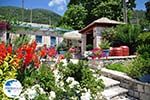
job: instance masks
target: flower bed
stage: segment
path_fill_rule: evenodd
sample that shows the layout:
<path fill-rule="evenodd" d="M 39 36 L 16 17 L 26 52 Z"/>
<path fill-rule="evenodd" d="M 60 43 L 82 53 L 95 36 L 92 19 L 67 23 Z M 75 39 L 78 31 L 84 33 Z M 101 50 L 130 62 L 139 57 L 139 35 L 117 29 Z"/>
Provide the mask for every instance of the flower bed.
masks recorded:
<path fill-rule="evenodd" d="M 20 100 L 61 100 L 65 99 L 72 100 L 76 100 L 80 99 L 83 100 L 98 99 L 102 99 L 101 92 L 103 90 L 104 86 L 103 81 L 96 76 L 100 74 L 98 72 L 91 70 L 86 61 L 80 61 L 76 64 L 73 63 L 69 61 L 68 63 L 62 63 L 61 61 L 64 57 L 60 56 L 57 60 L 58 61 L 54 65 L 42 62 L 41 63 L 41 59 L 45 58 L 46 56 L 49 58 L 54 58 L 56 55 L 56 51 L 53 49 L 48 49 L 45 47 L 43 47 L 39 50 L 36 49 L 36 42 L 32 42 L 31 44 L 27 44 L 20 47 L 14 50 L 12 46 L 10 45 L 6 46 L 5 43 L 1 43 L 0 46 L 1 47 L 0 54 L 0 73 L 2 82 L 0 85 L 0 99 L 4 99 L 7 100 L 11 99 L 7 97 L 6 96 L 3 92 L 2 86 L 6 80 L 10 79 L 11 78 L 18 79 L 21 83 L 23 87 L 23 89 L 20 95 L 16 98 Z"/>

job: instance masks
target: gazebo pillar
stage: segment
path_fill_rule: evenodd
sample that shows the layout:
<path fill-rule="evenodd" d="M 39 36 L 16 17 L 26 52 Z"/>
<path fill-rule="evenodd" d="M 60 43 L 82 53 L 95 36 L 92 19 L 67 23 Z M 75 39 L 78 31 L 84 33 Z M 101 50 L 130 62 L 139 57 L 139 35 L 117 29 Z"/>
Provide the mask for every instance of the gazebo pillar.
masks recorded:
<path fill-rule="evenodd" d="M 86 52 L 86 34 L 82 34 L 82 41 L 81 46 L 82 44 L 81 48 L 81 52 L 83 55 L 85 50 Z"/>
<path fill-rule="evenodd" d="M 96 42 L 97 44 L 97 37 L 96 26 L 93 30 L 93 48 L 96 48 L 97 47 Z"/>
<path fill-rule="evenodd" d="M 99 47 L 99 45 L 101 42 L 102 38 L 102 34 L 100 33 L 106 28 L 102 27 L 96 27 L 92 30 L 94 31 L 93 34 L 94 32 L 93 36 L 95 33 L 94 44 L 95 46 L 93 47 Z"/>

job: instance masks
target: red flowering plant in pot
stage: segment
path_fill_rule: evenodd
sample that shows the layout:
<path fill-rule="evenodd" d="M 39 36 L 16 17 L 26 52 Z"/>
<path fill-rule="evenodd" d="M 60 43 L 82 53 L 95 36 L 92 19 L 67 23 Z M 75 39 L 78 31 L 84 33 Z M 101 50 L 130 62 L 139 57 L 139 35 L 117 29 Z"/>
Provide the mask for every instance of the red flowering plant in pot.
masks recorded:
<path fill-rule="evenodd" d="M 94 48 L 92 51 L 92 57 L 91 55 L 92 59 L 98 58 L 98 59 L 102 57 L 102 52 L 101 48 Z"/>

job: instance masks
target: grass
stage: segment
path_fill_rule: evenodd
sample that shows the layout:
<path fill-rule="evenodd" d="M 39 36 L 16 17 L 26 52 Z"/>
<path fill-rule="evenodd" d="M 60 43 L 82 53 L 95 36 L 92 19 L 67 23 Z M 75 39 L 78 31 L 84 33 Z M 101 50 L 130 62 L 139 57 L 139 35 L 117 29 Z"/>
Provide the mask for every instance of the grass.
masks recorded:
<path fill-rule="evenodd" d="M 128 67 L 127 67 L 124 65 L 120 63 L 113 63 L 115 64 L 111 64 L 105 67 L 108 69 L 113 70 L 125 73 L 129 72 L 128 71 Z"/>

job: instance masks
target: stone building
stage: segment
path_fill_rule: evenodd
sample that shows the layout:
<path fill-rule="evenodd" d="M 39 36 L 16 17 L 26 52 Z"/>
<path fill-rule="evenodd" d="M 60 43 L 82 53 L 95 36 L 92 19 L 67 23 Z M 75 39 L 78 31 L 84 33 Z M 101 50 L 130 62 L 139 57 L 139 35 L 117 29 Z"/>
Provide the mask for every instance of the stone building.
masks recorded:
<path fill-rule="evenodd" d="M 103 17 L 94 21 L 90 24 L 88 25 L 84 28 L 79 31 L 82 35 L 82 44 L 81 48 L 82 46 L 81 50 L 82 48 L 82 52 L 83 54 L 85 50 L 86 52 L 86 46 L 90 44 L 91 46 L 92 44 L 93 48 L 99 47 L 98 46 L 101 42 L 102 35 L 101 33 L 104 29 L 108 28 L 113 27 L 119 24 L 126 24 L 124 23 L 113 20 L 108 19 L 108 18 Z"/>
<path fill-rule="evenodd" d="M 40 46 L 41 46 L 45 44 L 48 46 L 55 46 L 59 44 L 61 41 L 62 43 L 63 37 L 63 33 L 66 32 L 67 32 L 67 30 L 59 28 L 50 28 L 50 26 L 48 25 L 43 24 L 31 23 L 23 23 L 18 26 L 18 30 L 14 33 L 10 33 L 6 30 L 8 29 L 2 29 L 4 30 L 0 32 L 1 36 L 0 35 L 1 40 L 7 42 L 7 41 L 11 42 L 14 39 L 19 36 L 19 37 L 24 35 L 28 35 L 31 39 L 31 41 L 36 40 L 36 41 L 39 47 Z"/>

